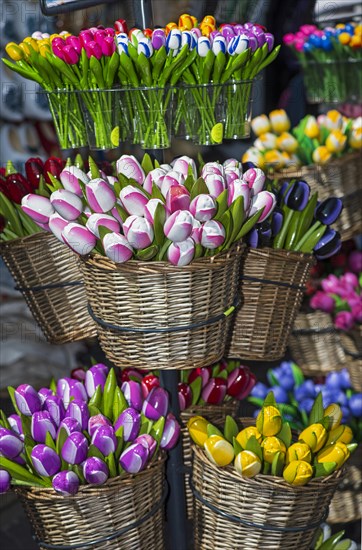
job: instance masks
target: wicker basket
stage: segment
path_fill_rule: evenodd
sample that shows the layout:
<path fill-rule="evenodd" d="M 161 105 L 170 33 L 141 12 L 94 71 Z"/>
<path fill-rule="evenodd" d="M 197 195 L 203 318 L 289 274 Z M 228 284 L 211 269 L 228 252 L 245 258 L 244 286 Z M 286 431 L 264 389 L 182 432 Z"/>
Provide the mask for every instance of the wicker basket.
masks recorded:
<path fill-rule="evenodd" d="M 249 249 L 243 262 L 240 288 L 241 292 L 241 306 L 235 315 L 232 336 L 227 356 L 243 359 L 273 361 L 283 357 L 286 349 L 288 338 L 303 297 L 304 285 L 309 275 L 310 268 L 314 261 L 313 255 L 268 248 L 262 249 Z"/>
<path fill-rule="evenodd" d="M 6 242 L 0 244 L 0 253 L 4 261 L 15 280 L 18 288 L 22 293 L 30 310 L 48 341 L 53 344 L 61 344 L 96 336 L 96 330 L 95 325 L 88 313 L 86 305 L 86 296 L 76 256 L 70 249 L 56 239 L 51 233 L 38 233 L 34 235 Z"/>
<path fill-rule="evenodd" d="M 232 315 L 225 315 L 236 305 L 241 256 L 244 246 L 234 246 L 230 251 L 212 257 L 199 259 L 184 267 L 175 267 L 166 262 L 152 262 L 130 261 L 123 264 L 116 264 L 107 258 L 97 255 L 84 259 L 80 262 L 89 302 L 89 311 L 98 324 L 98 335 L 102 349 L 114 365 L 121 367 L 133 366 L 142 369 L 186 369 L 213 364 L 223 357 Z"/>
<path fill-rule="evenodd" d="M 346 366 L 346 356 L 341 345 L 340 336 L 334 327 L 330 315 L 319 311 L 308 312 L 310 313 L 299 312 L 296 318 L 293 330 L 288 341 L 288 346 L 293 359 L 306 376 L 315 376 L 324 375 L 331 371 L 340 370 Z"/>
<path fill-rule="evenodd" d="M 362 392 L 362 325 L 346 333 L 342 332 L 340 334 L 341 346 L 346 358 L 346 366 L 348 370 L 353 388 L 357 391 Z"/>
<path fill-rule="evenodd" d="M 193 515 L 193 501 L 192 494 L 189 483 L 191 468 L 191 460 L 192 456 L 191 447 L 191 440 L 186 427 L 188 420 L 194 416 L 203 416 L 212 423 L 222 425 L 223 427 L 226 416 L 229 415 L 233 417 L 237 416 L 239 406 L 239 402 L 235 400 L 231 400 L 219 405 L 207 405 L 193 406 L 185 410 L 181 414 L 181 419 L 183 424 L 182 433 L 182 440 L 184 463 L 185 468 L 188 470 L 185 476 L 185 486 L 186 494 L 187 514 L 189 519 L 192 519 Z"/>
<path fill-rule="evenodd" d="M 164 549 L 163 532 L 163 502 L 166 495 L 164 489 L 164 456 L 142 472 L 133 476 L 126 474 L 110 480 L 103 486 L 96 487 L 89 485 L 82 486 L 74 497 L 65 497 L 51 489 L 16 487 L 15 490 L 32 524 L 40 548 L 49 548 L 63 550 L 69 549 L 120 550 L 160 550 Z"/>
<path fill-rule="evenodd" d="M 337 490 L 330 505 L 327 523 L 346 523 L 360 520 L 362 516 L 362 458 L 360 452 L 356 450 L 346 464 L 346 475 Z"/>
<path fill-rule="evenodd" d="M 219 468 L 211 463 L 200 448 L 193 446 L 193 466 L 192 487 L 194 494 L 196 511 L 194 516 L 195 534 L 195 547 L 199 550 L 236 550 L 243 548 L 250 550 L 257 549 L 309 550 L 311 542 L 319 525 L 324 521 L 328 513 L 328 506 L 343 475 L 342 471 L 338 471 L 328 477 L 311 480 L 305 487 L 292 487 L 279 477 L 259 475 L 252 479 L 244 478 L 237 473 L 233 466 Z"/>

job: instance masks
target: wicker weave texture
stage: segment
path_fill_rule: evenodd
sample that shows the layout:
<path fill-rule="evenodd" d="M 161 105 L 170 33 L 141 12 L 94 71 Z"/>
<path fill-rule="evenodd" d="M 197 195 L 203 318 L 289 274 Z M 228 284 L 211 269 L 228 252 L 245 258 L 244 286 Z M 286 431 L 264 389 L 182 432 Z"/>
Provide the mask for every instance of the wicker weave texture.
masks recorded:
<path fill-rule="evenodd" d="M 39 233 L 28 237 L 5 242 L 0 244 L 0 253 L 9 270 L 20 288 L 30 310 L 45 336 L 50 343 L 59 344 L 96 336 L 95 326 L 87 311 L 86 304 L 86 295 L 83 285 L 67 286 L 67 283 L 80 282 L 82 279 L 78 264 L 77 257 L 69 248 L 59 242 L 51 233 Z M 44 285 L 61 285 L 57 288 L 47 288 L 32 291 L 28 289 Z"/>
<path fill-rule="evenodd" d="M 81 487 L 79 492 L 73 497 L 63 497 L 52 489 L 42 489 L 19 487 L 15 489 L 31 522 L 38 540 L 44 543 L 63 547 L 88 543 L 104 538 L 130 526 L 135 522 L 145 517 L 162 498 L 164 489 L 164 458 L 161 458 L 144 471 L 134 476 L 126 474 L 108 481 L 105 485 L 98 487 L 88 485 Z M 82 548 L 98 550 L 160 550 L 164 549 L 163 532 L 163 510 L 161 505 L 148 519 L 119 537 Z M 40 548 L 46 548 L 39 542 Z"/>
<path fill-rule="evenodd" d="M 235 400 L 231 400 L 219 405 L 206 405 L 194 406 L 182 411 L 181 418 L 183 426 L 182 431 L 182 441 L 184 465 L 191 472 L 192 463 L 191 440 L 186 426 L 189 419 L 194 416 L 202 416 L 215 425 L 219 425 L 223 426 L 227 415 L 229 415 L 235 418 L 237 415 L 239 407 L 239 402 Z M 186 501 L 188 518 L 193 519 L 193 499 L 189 481 L 190 475 L 186 472 L 185 479 Z"/>
<path fill-rule="evenodd" d="M 328 519 L 328 523 L 346 523 L 362 519 L 362 457 L 360 452 L 356 450 L 349 459 L 346 465 L 346 475 L 339 486 L 330 504 Z"/>
<path fill-rule="evenodd" d="M 271 361 L 280 359 L 284 356 L 289 336 L 303 296 L 303 286 L 308 278 L 313 259 L 311 255 L 268 248 L 262 249 L 249 249 L 242 264 L 242 274 L 240 287 L 241 295 L 241 305 L 233 321 L 233 330 L 230 345 L 227 353 L 228 357 L 237 357 L 242 359 Z"/>
<path fill-rule="evenodd" d="M 353 388 L 357 391 L 362 392 L 362 326 L 360 325 L 347 333 L 341 332 L 340 335 L 341 345 L 346 358 L 346 366 L 348 369 Z"/>
<path fill-rule="evenodd" d="M 331 371 L 338 370 L 346 366 L 346 356 L 341 346 L 340 335 L 334 328 L 330 315 L 319 311 L 315 311 L 309 313 L 299 312 L 296 318 L 293 330 L 288 341 L 288 347 L 295 362 L 301 369 L 305 375 L 312 376 L 324 375 Z"/>
<path fill-rule="evenodd" d="M 195 527 L 195 547 L 199 550 L 253 550 L 267 549 L 278 550 L 308 550 L 319 523 L 321 523 L 327 512 L 329 504 L 343 474 L 341 470 L 328 477 L 313 480 L 303 487 L 291 487 L 282 478 L 260 475 L 252 479 L 244 478 L 236 473 L 233 467 L 219 468 L 208 461 L 203 451 L 193 445 L 193 483 L 196 490 L 208 504 L 216 507 L 218 513 L 196 498 Z M 221 512 L 240 519 L 250 525 L 233 521 L 219 513 Z M 294 529 L 289 532 L 284 529 Z"/>
<path fill-rule="evenodd" d="M 240 263 L 243 246 L 237 246 L 226 253 L 209 258 L 201 258 L 184 267 L 175 267 L 166 262 L 147 262 L 131 261 L 118 265 L 108 259 L 98 255 L 80 262 L 86 286 L 88 300 L 95 316 L 102 321 L 127 330 L 118 330 L 98 324 L 97 328 L 100 344 L 106 355 L 116 366 L 123 367 L 133 366 L 142 369 L 184 369 L 209 365 L 217 361 L 223 356 L 232 316 L 225 316 L 224 312 L 234 304 L 237 297 Z M 185 327 L 185 330 L 169 331 L 179 327 Z M 194 324 L 201 324 L 195 328 L 186 328 Z M 213 317 L 219 320 L 207 324 Z"/>

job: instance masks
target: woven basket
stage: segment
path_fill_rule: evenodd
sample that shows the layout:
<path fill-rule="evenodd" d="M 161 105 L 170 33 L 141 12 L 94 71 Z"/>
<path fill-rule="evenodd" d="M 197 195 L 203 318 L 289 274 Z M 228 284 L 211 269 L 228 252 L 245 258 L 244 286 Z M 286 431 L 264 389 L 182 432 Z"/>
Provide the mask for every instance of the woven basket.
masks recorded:
<path fill-rule="evenodd" d="M 243 246 L 234 246 L 230 251 L 212 257 L 199 259 L 184 267 L 175 267 L 166 262 L 149 262 L 131 261 L 118 265 L 99 254 L 80 261 L 86 288 L 91 314 L 98 324 L 98 335 L 102 349 L 114 365 L 121 367 L 136 367 L 142 369 L 186 369 L 214 364 L 223 356 L 232 316 L 224 315 L 231 307 L 236 305 L 240 263 Z"/>
<path fill-rule="evenodd" d="M 347 523 L 360 520 L 362 516 L 362 458 L 360 452 L 356 450 L 346 464 L 346 475 L 339 486 L 330 504 L 328 519 L 327 523 Z"/>
<path fill-rule="evenodd" d="M 268 248 L 256 249 L 249 248 L 243 262 L 240 288 L 241 294 L 241 305 L 234 318 L 232 337 L 227 355 L 244 359 L 273 361 L 283 357 L 286 349 L 288 338 L 303 297 L 304 285 L 309 276 L 309 272 L 314 260 L 312 255 Z"/>
<path fill-rule="evenodd" d="M 257 549 L 309 550 L 311 542 L 319 525 L 324 521 L 328 513 L 328 506 L 343 475 L 340 470 L 328 477 L 311 480 L 305 487 L 292 487 L 279 477 L 259 475 L 252 479 L 244 478 L 237 473 L 233 466 L 219 468 L 211 463 L 200 448 L 193 446 L 193 471 L 192 482 L 196 509 L 194 517 L 195 533 L 195 547 L 199 550 L 237 550 L 244 548 L 249 550 Z"/>
<path fill-rule="evenodd" d="M 79 549 L 110 550 L 160 550 L 164 549 L 163 532 L 163 502 L 165 498 L 164 485 L 164 456 L 145 470 L 134 476 L 127 474 L 112 479 L 102 486 L 96 487 L 89 485 L 81 486 L 79 492 L 73 497 L 65 497 L 51 489 L 16 487 L 15 490 L 32 524 L 40 548 L 49 548 L 63 550 L 75 548 Z"/>
<path fill-rule="evenodd" d="M 96 335 L 95 325 L 88 313 L 86 305 L 86 296 L 76 256 L 70 249 L 56 239 L 51 233 L 38 233 L 31 236 L 1 243 L 0 252 L 19 289 L 22 293 L 30 310 L 48 341 L 53 344 L 60 344 L 79 340 Z"/>
<path fill-rule="evenodd" d="M 189 419 L 194 416 L 203 416 L 212 423 L 223 426 L 227 415 L 234 417 L 237 416 L 239 406 L 239 402 L 235 400 L 231 400 L 219 405 L 207 405 L 193 406 L 185 410 L 181 414 L 181 420 L 183 425 L 182 432 L 182 440 L 184 464 L 185 467 L 188 471 L 185 476 L 185 486 L 186 494 L 187 514 L 189 519 L 192 519 L 193 515 L 193 498 L 189 483 L 191 468 L 192 457 L 191 446 L 192 441 L 191 440 L 186 426 Z"/>
<path fill-rule="evenodd" d="M 353 388 L 357 391 L 362 392 L 362 327 L 361 325 L 347 333 L 343 332 L 340 333 L 341 347 L 346 357 L 346 366 L 348 370 Z"/>
<path fill-rule="evenodd" d="M 331 371 L 340 370 L 346 366 L 346 356 L 341 346 L 340 336 L 334 327 L 330 315 L 319 311 L 314 311 L 309 313 L 299 312 L 296 318 L 293 330 L 288 341 L 288 346 L 291 354 L 295 362 L 301 369 L 305 375 L 312 376 L 324 375 Z"/>

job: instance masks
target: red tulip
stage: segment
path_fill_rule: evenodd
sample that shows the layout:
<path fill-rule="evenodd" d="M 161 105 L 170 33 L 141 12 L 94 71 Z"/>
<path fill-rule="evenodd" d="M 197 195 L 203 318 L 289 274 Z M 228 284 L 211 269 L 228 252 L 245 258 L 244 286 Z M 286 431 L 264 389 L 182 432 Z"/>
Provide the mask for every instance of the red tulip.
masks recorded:
<path fill-rule="evenodd" d="M 40 158 L 36 157 L 37 158 L 29 158 L 25 164 L 25 168 L 27 179 L 31 183 L 32 188 L 31 192 L 39 188 L 40 179 L 43 174 L 44 167 L 44 163 Z"/>
<path fill-rule="evenodd" d="M 45 161 L 43 170 L 45 181 L 51 185 L 51 181 L 48 175 L 48 173 L 49 173 L 56 178 L 59 179 L 60 173 L 62 172 L 64 163 L 62 160 L 56 157 L 52 156 Z"/>
<path fill-rule="evenodd" d="M 2 180 L 0 183 L 0 189 L 8 199 L 20 205 L 23 197 L 28 194 L 33 192 L 33 189 L 31 185 L 22 175 L 17 173 L 7 175 L 5 183 Z"/>
<path fill-rule="evenodd" d="M 143 378 L 144 375 L 134 368 L 125 368 L 120 371 L 120 376 L 119 376 L 121 383 L 126 382 L 124 381 L 134 380 L 136 379 L 137 381 L 142 382 Z"/>
<path fill-rule="evenodd" d="M 243 366 L 240 366 L 233 370 L 229 375 L 227 381 L 227 394 L 238 399 L 238 396 L 244 391 L 248 384 L 250 376 L 250 372 L 248 368 Z"/>
<path fill-rule="evenodd" d="M 237 396 L 237 399 L 240 400 L 244 399 L 248 396 L 255 385 L 257 381 L 257 380 L 254 374 L 247 368 L 249 367 L 244 367 L 248 369 L 249 373 L 249 380 L 243 391 Z"/>
<path fill-rule="evenodd" d="M 127 25 L 126 20 L 122 19 L 119 19 L 114 22 L 114 26 L 115 30 L 119 33 L 124 33 L 128 34 L 128 29 Z"/>
<path fill-rule="evenodd" d="M 201 397 L 206 403 L 213 404 L 217 405 L 222 403 L 226 394 L 227 387 L 227 383 L 225 379 L 218 377 L 214 377 L 216 378 L 211 378 L 205 386 L 202 391 Z"/>
<path fill-rule="evenodd" d="M 179 383 L 178 386 L 179 405 L 181 412 L 190 406 L 191 406 L 192 402 L 192 391 L 190 387 L 187 383 Z"/>
<path fill-rule="evenodd" d="M 153 374 L 149 374 L 142 379 L 141 385 L 143 397 L 146 398 L 147 396 L 154 387 L 159 387 L 160 383 L 159 378 Z"/>
<path fill-rule="evenodd" d="M 212 371 L 211 367 L 199 367 L 201 368 L 196 368 L 191 371 L 188 378 L 188 383 L 191 384 L 196 378 L 201 377 L 202 379 L 202 387 L 204 387 L 209 380 L 211 376 Z"/>

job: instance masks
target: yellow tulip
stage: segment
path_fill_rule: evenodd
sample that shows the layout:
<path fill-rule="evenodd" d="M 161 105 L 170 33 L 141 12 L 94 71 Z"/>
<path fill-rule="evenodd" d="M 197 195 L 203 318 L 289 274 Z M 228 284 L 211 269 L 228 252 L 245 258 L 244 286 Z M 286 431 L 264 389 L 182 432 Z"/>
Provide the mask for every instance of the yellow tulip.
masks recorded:
<path fill-rule="evenodd" d="M 196 17 L 191 15 L 192 16 L 190 16 L 193 23 L 193 27 L 197 27 L 198 23 L 198 21 Z"/>
<path fill-rule="evenodd" d="M 39 47 L 39 52 L 42 57 L 46 58 L 48 53 L 52 53 L 50 52 L 52 51 L 50 45 L 48 45 L 44 44 Z"/>
<path fill-rule="evenodd" d="M 341 44 L 346 45 L 348 45 L 349 44 L 352 37 L 351 36 L 348 32 L 342 32 L 338 37 L 339 40 Z"/>
<path fill-rule="evenodd" d="M 362 36 L 360 35 L 353 35 L 350 42 L 350 46 L 353 48 L 358 48 L 362 47 Z"/>
<path fill-rule="evenodd" d="M 254 141 L 254 146 L 261 151 L 270 150 L 275 149 L 277 146 L 277 137 L 275 134 L 268 132 L 265 133 L 260 135 L 260 137 Z"/>
<path fill-rule="evenodd" d="M 20 43 L 19 44 L 19 49 L 20 47 L 24 54 L 25 59 L 26 58 L 28 58 L 34 50 L 33 49 L 31 45 L 31 44 L 24 42 Z"/>
<path fill-rule="evenodd" d="M 190 15 L 188 14 L 184 14 L 180 15 L 178 23 L 179 27 L 184 27 L 186 31 L 187 30 L 191 30 L 193 27 L 193 22 Z"/>
<path fill-rule="evenodd" d="M 38 49 L 38 41 L 31 37 L 27 37 L 23 39 L 23 42 L 30 44 L 32 47 L 37 53 Z"/>
<path fill-rule="evenodd" d="M 361 149 L 362 147 L 362 128 L 355 128 L 357 129 L 352 129 L 349 139 L 349 145 L 354 149 Z"/>
<path fill-rule="evenodd" d="M 208 421 L 204 418 L 200 416 L 194 416 L 189 419 L 187 424 L 187 428 L 192 439 L 197 445 L 203 448 L 204 444 L 208 437 L 207 433 L 207 429 Z"/>
<path fill-rule="evenodd" d="M 277 138 L 276 143 L 277 148 L 281 150 L 281 151 L 285 151 L 289 153 L 293 153 L 297 150 L 299 145 L 298 142 L 293 135 L 288 132 L 284 132 Z"/>
<path fill-rule="evenodd" d="M 362 25 L 357 25 L 354 30 L 354 35 L 357 36 L 355 35 L 359 36 L 362 36 Z"/>
<path fill-rule="evenodd" d="M 238 473 L 244 477 L 251 478 L 256 476 L 260 471 L 262 466 L 261 462 L 259 458 L 256 454 L 251 451 L 247 450 L 242 450 L 236 457 L 234 463 L 235 468 Z"/>
<path fill-rule="evenodd" d="M 263 170 L 265 166 L 264 157 L 262 153 L 255 147 L 251 147 L 246 151 L 242 157 L 242 162 L 252 162 L 258 167 Z"/>
<path fill-rule="evenodd" d="M 232 445 L 222 437 L 217 435 L 213 435 L 205 440 L 204 446 L 205 452 L 210 461 L 217 465 L 222 467 L 226 466 L 232 462 L 234 458 L 234 449 Z"/>
<path fill-rule="evenodd" d="M 329 432 L 327 441 L 326 442 L 326 447 L 330 445 L 334 444 L 338 442 L 341 442 L 345 444 L 349 444 L 353 439 L 353 433 L 350 427 L 346 425 L 340 425 Z"/>
<path fill-rule="evenodd" d="M 271 405 L 262 408 L 258 415 L 256 419 L 256 426 L 260 433 L 264 436 L 270 436 L 277 435 L 281 429 L 282 425 L 282 420 L 281 415 L 278 409 Z"/>
<path fill-rule="evenodd" d="M 332 156 L 329 150 L 328 150 L 326 146 L 319 146 L 314 150 L 312 154 L 312 158 L 315 164 L 322 165 L 323 165 L 329 162 Z"/>
<path fill-rule="evenodd" d="M 264 156 L 264 159 L 265 167 L 270 168 L 277 171 L 282 169 L 285 165 L 285 158 L 280 151 L 276 150 L 270 150 L 272 151 L 267 151 Z"/>
<path fill-rule="evenodd" d="M 57 33 L 53 33 L 55 34 L 51 34 L 49 38 L 49 41 L 52 42 L 55 38 L 62 37 Z"/>
<path fill-rule="evenodd" d="M 22 49 L 15 43 L 13 42 L 9 42 L 5 47 L 5 49 L 8 55 L 12 60 L 17 61 L 18 61 L 24 58 L 24 53 Z"/>
<path fill-rule="evenodd" d="M 315 117 L 311 115 L 309 116 L 305 126 L 304 132 L 307 137 L 311 139 L 314 139 L 319 137 L 319 128 L 318 123 Z"/>
<path fill-rule="evenodd" d="M 345 24 L 344 23 L 341 23 L 337 24 L 335 28 L 338 29 L 343 29 L 345 28 Z"/>
<path fill-rule="evenodd" d="M 326 430 L 322 424 L 318 423 L 314 423 L 309 426 L 302 431 L 299 436 L 297 440 L 305 442 L 313 452 L 318 452 L 325 444 L 328 438 L 328 434 Z"/>
<path fill-rule="evenodd" d="M 277 109 L 269 113 L 269 117 L 273 131 L 278 134 L 281 134 L 289 130 L 291 126 L 291 123 L 287 114 L 285 110 L 281 109 Z"/>
<path fill-rule="evenodd" d="M 342 114 L 338 111 L 334 109 L 335 110 L 332 110 L 328 111 L 323 120 L 323 124 L 330 130 L 340 130 L 343 126 L 343 118 Z"/>
<path fill-rule="evenodd" d="M 341 408 L 338 404 L 334 403 L 331 403 L 324 411 L 324 416 L 328 416 L 330 420 L 329 429 L 330 430 L 337 428 L 340 424 L 341 423 L 343 414 Z"/>
<path fill-rule="evenodd" d="M 311 463 L 312 459 L 312 455 L 311 450 L 306 443 L 300 441 L 293 444 L 288 448 L 286 456 L 286 463 L 288 464 L 293 461 L 300 460 Z"/>
<path fill-rule="evenodd" d="M 347 140 L 347 136 L 343 134 L 340 130 L 332 130 L 328 137 L 327 137 L 325 145 L 329 152 L 334 153 L 338 153 L 342 151 L 345 147 Z"/>
<path fill-rule="evenodd" d="M 265 462 L 272 464 L 274 457 L 277 452 L 281 452 L 286 453 L 286 447 L 283 441 L 278 438 L 274 436 L 270 436 L 264 438 L 261 445 L 263 452 L 263 458 Z"/>
<path fill-rule="evenodd" d="M 245 428 L 239 432 L 236 438 L 237 441 L 243 449 L 245 449 L 247 444 L 247 442 L 253 435 L 256 439 L 260 444 L 262 440 L 262 436 L 261 434 L 258 430 L 256 426 L 252 426 Z"/>
<path fill-rule="evenodd" d="M 48 38 L 44 38 L 46 39 L 41 39 L 37 41 L 38 46 L 40 49 L 40 46 L 45 45 L 50 45 L 50 39 Z"/>
<path fill-rule="evenodd" d="M 352 129 L 362 129 L 362 116 L 360 116 L 352 120 Z"/>
<path fill-rule="evenodd" d="M 296 169 L 300 167 L 301 166 L 301 162 L 299 158 L 294 154 L 289 154 L 284 151 L 283 153 L 282 151 L 282 156 L 285 162 L 285 167 L 292 169 Z"/>
<path fill-rule="evenodd" d="M 312 478 L 313 474 L 313 469 L 311 465 L 307 462 L 302 460 L 292 460 L 286 467 L 283 472 L 283 477 L 286 482 L 294 486 L 302 486 L 308 483 L 308 481 Z"/>
<path fill-rule="evenodd" d="M 317 460 L 319 463 L 330 462 L 336 462 L 336 469 L 340 468 L 350 456 L 350 452 L 345 444 L 341 442 L 338 442 L 333 445 L 326 447 L 319 452 L 317 456 Z"/>
<path fill-rule="evenodd" d="M 270 132 L 271 128 L 271 125 L 268 117 L 264 114 L 261 115 L 256 117 L 251 121 L 251 126 L 253 131 L 256 136 L 260 136 L 265 133 Z"/>

